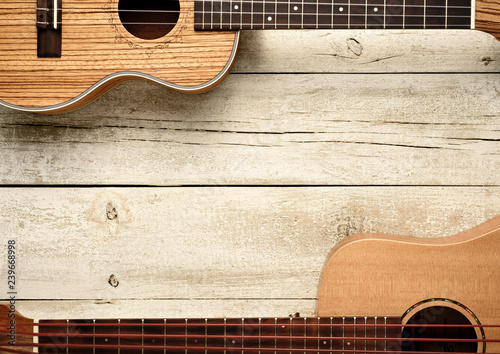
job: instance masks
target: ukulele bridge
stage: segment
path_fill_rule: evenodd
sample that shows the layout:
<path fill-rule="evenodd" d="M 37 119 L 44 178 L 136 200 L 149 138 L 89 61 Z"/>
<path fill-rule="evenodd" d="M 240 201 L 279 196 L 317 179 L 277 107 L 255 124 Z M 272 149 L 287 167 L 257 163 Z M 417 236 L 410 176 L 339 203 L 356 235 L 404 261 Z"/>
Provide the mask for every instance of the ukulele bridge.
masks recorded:
<path fill-rule="evenodd" d="M 38 57 L 61 57 L 62 45 L 62 33 L 61 29 L 62 25 L 62 0 L 37 0 L 36 21 L 38 32 L 37 53 Z"/>

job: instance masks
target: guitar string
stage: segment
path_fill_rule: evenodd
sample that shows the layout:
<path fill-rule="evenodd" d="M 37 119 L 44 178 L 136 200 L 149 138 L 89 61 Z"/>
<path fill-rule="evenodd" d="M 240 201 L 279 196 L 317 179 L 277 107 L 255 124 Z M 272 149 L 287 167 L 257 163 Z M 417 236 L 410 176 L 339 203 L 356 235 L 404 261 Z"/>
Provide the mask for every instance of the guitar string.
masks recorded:
<path fill-rule="evenodd" d="M 232 346 L 198 346 L 180 345 L 176 346 L 162 345 L 128 345 L 98 344 L 87 345 L 83 344 L 61 344 L 39 343 L 23 343 L 16 345 L 20 347 L 33 347 L 54 349 L 55 348 L 64 350 L 66 352 L 70 349 L 128 349 L 157 350 L 161 349 L 168 350 L 197 350 L 204 351 L 208 350 L 212 351 L 216 350 L 220 351 L 229 349 L 236 350 L 260 352 L 264 351 L 283 352 L 298 352 L 331 353 L 354 354 L 359 353 L 370 354 L 372 353 L 377 354 L 381 352 L 388 354 L 401 354 L 401 350 L 369 349 L 330 349 L 311 347 L 307 348 L 307 343 L 304 343 L 303 348 L 294 348 L 284 347 L 280 348 L 276 346 L 262 347 L 234 346 L 234 342 Z M 443 353 L 439 351 L 404 351 L 405 354 L 432 354 Z M 454 352 L 454 354 L 470 354 L 470 352 Z M 19 353 L 33 353 L 31 352 L 24 352 L 20 349 Z M 0 344 L 0 346 L 7 346 L 4 344 Z M 500 354 L 500 353 L 488 353 L 491 354 Z M 361 337 L 359 341 L 364 341 Z M 317 338 L 310 338 L 314 340 Z"/>
<path fill-rule="evenodd" d="M 161 334 L 115 333 L 66 333 L 60 332 L 48 333 L 38 333 L 21 331 L 16 333 L 22 335 L 28 335 L 45 338 L 46 337 L 83 338 L 157 338 L 161 339 L 165 338 L 178 339 L 222 339 L 226 338 L 241 339 L 304 339 L 304 336 L 276 335 L 256 336 L 258 335 L 226 335 L 212 334 L 208 335 L 202 334 L 169 334 L 165 335 Z M 318 335 L 311 339 L 328 340 L 375 340 L 383 338 L 385 340 L 411 342 L 446 342 L 481 343 L 500 343 L 500 339 L 483 339 L 461 338 L 442 338 L 394 337 L 376 337 L 344 336 L 337 336 L 331 337 Z M 180 329 L 184 330 L 184 326 L 180 325 Z M 363 329 L 364 325 L 358 325 L 357 328 L 362 327 Z M 1 333 L 10 333 L 7 331 L 1 331 Z M 287 328 L 286 324 L 279 327 L 283 327 Z M 140 323 L 135 325 L 140 328 Z M 233 327 L 229 325 L 228 327 Z"/>
<path fill-rule="evenodd" d="M 189 323 L 185 323 L 183 318 L 180 322 L 174 322 L 164 323 L 162 319 L 152 319 L 148 321 L 162 321 L 157 323 L 151 322 L 144 323 L 140 322 L 123 322 L 124 320 L 117 322 L 98 322 L 94 323 L 92 319 L 90 322 L 70 322 L 73 321 L 87 321 L 85 320 L 75 320 L 56 322 L 59 320 L 45 320 L 51 322 L 43 322 L 35 324 L 38 327 L 46 326 L 46 327 L 62 325 L 73 325 L 79 327 L 104 327 L 108 326 L 117 327 L 137 326 L 154 327 L 206 327 L 244 327 L 251 326 L 251 324 L 231 323 L 226 324 L 222 323 L 207 323 L 201 322 L 197 323 L 193 322 Z M 413 327 L 418 328 L 422 327 L 422 324 L 401 324 L 397 323 L 393 324 L 366 324 L 318 323 L 289 323 L 289 318 L 281 318 L 281 320 L 287 320 L 286 324 L 282 323 L 260 323 L 262 324 L 253 323 L 253 327 L 280 327 L 284 325 L 288 327 L 355 327 L 369 327 L 390 328 Z M 500 328 L 500 324 L 425 324 L 425 327 L 432 328 Z M 16 323 L 16 327 L 34 326 L 34 323 Z M 0 327 L 9 326 L 9 322 L 4 324 L 0 323 Z M 320 317 L 320 320 L 325 318 L 329 320 L 329 317 Z M 226 319 L 238 321 L 241 319 Z M 303 317 L 297 317 L 302 321 Z M 247 320 L 253 320 L 250 318 L 244 318 Z M 0 330 L 1 332 L 6 330 Z"/>
<path fill-rule="evenodd" d="M 264 15 L 287 16 L 287 13 L 261 12 L 238 12 L 240 13 L 215 11 L 214 14 L 220 16 L 231 16 L 233 20 L 224 22 L 221 25 L 217 20 L 215 24 L 222 27 L 227 26 L 265 25 L 269 23 L 265 21 L 244 22 L 240 21 L 235 21 L 234 16 Z M 57 23 L 62 26 L 78 26 L 82 27 L 95 26 L 107 26 L 115 24 L 105 20 L 102 22 L 95 22 L 89 23 L 88 21 L 80 23 L 73 20 L 70 22 L 65 22 L 61 21 Z M 182 24 L 182 21 L 169 22 L 118 22 L 123 25 L 152 25 L 161 26 Z M 318 16 L 326 16 L 330 19 L 332 15 L 341 18 L 348 16 L 352 19 L 357 17 L 360 18 L 365 18 L 365 14 L 354 14 L 346 15 L 337 13 L 335 14 L 318 14 Z M 313 29 L 320 26 L 333 26 L 337 25 L 342 26 L 347 25 L 344 23 L 333 23 L 329 22 L 316 24 L 315 20 L 313 24 L 304 22 L 304 25 L 314 25 Z M 445 29 L 444 23 L 426 23 L 426 29 Z M 349 25 L 361 26 L 365 25 L 368 27 L 382 25 L 378 23 L 371 23 L 362 21 L 358 23 L 352 23 Z M 414 27 L 421 30 L 422 23 L 406 23 L 404 28 Z M 203 14 L 203 11 L 172 11 L 181 14 Z M 465 19 L 470 20 L 470 16 L 454 16 L 448 15 L 447 19 Z M 423 19 L 424 17 L 420 15 L 404 15 L 405 18 Z M 425 15 L 426 19 L 434 18 L 437 19 L 444 19 L 444 16 L 434 15 Z M 201 25 L 204 23 L 211 23 L 211 21 L 203 21 L 201 22 L 189 22 L 184 24 Z M 277 23 L 282 26 L 299 24 L 293 21 L 287 22 Z M 462 24 L 448 24 L 448 28 L 455 26 L 468 26 L 469 22 Z M 401 23 L 386 23 L 386 26 L 391 27 L 401 26 Z M 372 20 L 376 17 L 382 16 L 382 14 L 378 15 L 369 14 L 369 19 Z M 305 16 L 316 16 L 316 13 L 304 13 Z M 13 26 L 9 24 L 0 24 L 0 27 Z M 402 18 L 402 15 L 391 15 L 395 18 Z M 291 16 L 295 15 L 298 16 L 301 14 L 294 13 L 290 13 Z M 211 14 L 213 12 L 206 12 L 205 15 Z M 274 21 L 277 17 L 272 21 L 274 26 Z"/>

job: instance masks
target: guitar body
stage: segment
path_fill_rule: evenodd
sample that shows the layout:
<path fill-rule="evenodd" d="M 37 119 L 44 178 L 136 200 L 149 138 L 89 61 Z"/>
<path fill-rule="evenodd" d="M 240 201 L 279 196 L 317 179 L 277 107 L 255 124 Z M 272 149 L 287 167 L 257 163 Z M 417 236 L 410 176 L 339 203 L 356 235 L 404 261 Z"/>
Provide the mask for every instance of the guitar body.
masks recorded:
<path fill-rule="evenodd" d="M 418 304 L 414 310 L 403 318 L 403 322 L 420 309 L 431 306 L 445 306 L 456 310 L 466 316 L 470 322 L 476 322 L 474 315 L 481 324 L 500 324 L 500 216 L 461 234 L 434 239 L 424 239 L 376 234 L 362 234 L 349 237 L 335 247 L 324 267 L 322 279 L 319 290 L 318 316 L 403 316 L 407 310 Z M 500 338 L 500 328 L 484 328 L 485 338 Z M 487 343 L 486 352 L 500 352 L 500 343 Z"/>
<path fill-rule="evenodd" d="M 3 104 L 20 110 L 50 113 L 68 111 L 85 105 L 113 86 L 126 80 L 137 79 L 150 80 L 180 91 L 189 92 L 203 92 L 219 84 L 228 73 L 235 57 L 239 35 L 236 31 L 194 31 L 194 2 L 182 0 L 178 3 L 180 11 L 176 11 L 177 18 L 172 29 L 158 38 L 149 39 L 134 35 L 123 26 L 119 11 L 119 0 L 95 0 L 91 1 L 63 0 L 62 21 L 62 57 L 37 57 L 37 1 L 1 0 L 0 5 L 0 22 L 2 26 L 0 33 L 0 99 Z M 129 21 L 142 21 L 133 18 Z"/>

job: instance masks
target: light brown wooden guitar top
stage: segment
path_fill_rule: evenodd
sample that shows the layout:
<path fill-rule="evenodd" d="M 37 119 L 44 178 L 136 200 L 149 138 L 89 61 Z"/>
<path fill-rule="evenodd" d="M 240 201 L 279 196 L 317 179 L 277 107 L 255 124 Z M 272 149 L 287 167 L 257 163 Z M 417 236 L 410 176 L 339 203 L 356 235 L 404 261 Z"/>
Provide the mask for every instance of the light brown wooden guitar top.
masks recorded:
<path fill-rule="evenodd" d="M 500 215 L 493 219 L 472 229 L 457 235 L 434 239 L 419 239 L 407 237 L 378 234 L 362 234 L 347 238 L 333 249 L 324 269 L 318 297 L 318 316 L 346 316 L 361 314 L 368 316 L 402 316 L 407 309 L 422 301 L 430 299 L 447 299 L 455 301 L 469 308 L 482 324 L 500 324 Z M 500 328 L 485 329 L 486 338 L 500 338 Z M 488 343 L 487 352 L 500 352 L 500 343 Z"/>

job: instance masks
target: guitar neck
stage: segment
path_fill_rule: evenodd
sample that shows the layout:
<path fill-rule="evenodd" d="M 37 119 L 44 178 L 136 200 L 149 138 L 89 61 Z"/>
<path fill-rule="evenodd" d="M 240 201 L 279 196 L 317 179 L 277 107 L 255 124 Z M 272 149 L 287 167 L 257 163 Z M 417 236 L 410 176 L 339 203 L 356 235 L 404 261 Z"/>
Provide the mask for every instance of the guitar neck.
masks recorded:
<path fill-rule="evenodd" d="M 195 7 L 197 29 L 343 29 L 470 29 L 473 25 L 471 0 L 255 0 L 251 1 L 245 0 L 196 0 Z"/>
<path fill-rule="evenodd" d="M 292 350 L 331 350 L 331 349 L 383 351 L 401 349 L 401 317 L 337 317 L 311 318 L 291 317 L 285 318 L 196 319 L 77 320 L 39 320 L 33 324 L 37 335 L 34 341 L 41 352 L 49 348 L 51 353 L 63 353 L 67 354 L 87 352 L 97 349 L 99 353 L 121 353 L 140 348 L 143 354 L 170 353 L 204 353 L 208 351 L 222 353 L 226 350 L 244 350 L 250 352 L 265 351 L 281 352 L 280 348 L 288 353 Z M 24 346 L 25 341 L 17 344 Z M 23 331 L 22 327 L 18 327 L 18 331 Z"/>
<path fill-rule="evenodd" d="M 479 29 L 500 37 L 500 0 L 338 0 L 195 0 L 195 29 L 200 30 L 276 29 L 475 29 Z"/>

